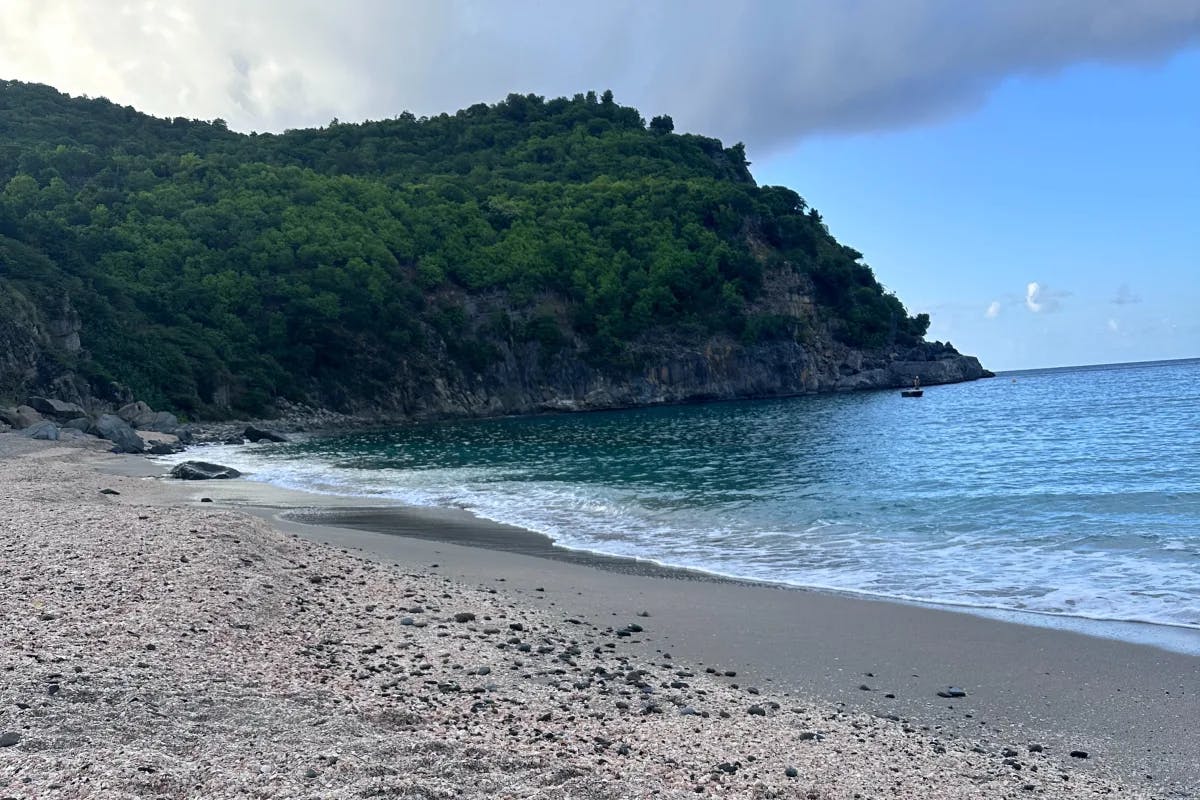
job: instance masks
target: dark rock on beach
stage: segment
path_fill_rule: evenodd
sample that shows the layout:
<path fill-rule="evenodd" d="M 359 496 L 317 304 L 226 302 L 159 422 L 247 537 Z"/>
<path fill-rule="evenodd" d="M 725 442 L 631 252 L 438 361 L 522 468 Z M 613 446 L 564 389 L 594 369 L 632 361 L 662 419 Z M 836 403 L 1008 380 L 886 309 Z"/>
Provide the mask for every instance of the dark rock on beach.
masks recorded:
<path fill-rule="evenodd" d="M 233 468 L 201 461 L 187 461 L 176 465 L 169 474 L 176 479 L 188 480 L 230 479 L 240 477 L 241 473 Z"/>
<path fill-rule="evenodd" d="M 118 452 L 129 453 L 144 453 L 146 448 L 145 443 L 137 434 L 130 425 L 118 416 L 110 414 L 104 414 L 97 418 L 88 431 L 93 434 L 114 443 Z"/>
<path fill-rule="evenodd" d="M 243 434 L 245 438 L 254 443 L 262 441 L 277 442 L 281 443 L 291 441 L 288 437 L 280 433 L 267 429 L 249 425 L 245 430 Z"/>

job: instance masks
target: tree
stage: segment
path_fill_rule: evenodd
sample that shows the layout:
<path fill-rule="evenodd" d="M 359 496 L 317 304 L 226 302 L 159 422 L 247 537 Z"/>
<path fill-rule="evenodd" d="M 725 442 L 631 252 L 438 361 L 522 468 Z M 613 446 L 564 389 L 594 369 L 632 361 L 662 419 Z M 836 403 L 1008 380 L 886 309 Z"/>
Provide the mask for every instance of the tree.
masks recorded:
<path fill-rule="evenodd" d="M 658 134 L 665 134 L 672 133 L 674 129 L 674 125 L 672 117 L 668 115 L 654 116 L 649 125 L 651 131 Z"/>

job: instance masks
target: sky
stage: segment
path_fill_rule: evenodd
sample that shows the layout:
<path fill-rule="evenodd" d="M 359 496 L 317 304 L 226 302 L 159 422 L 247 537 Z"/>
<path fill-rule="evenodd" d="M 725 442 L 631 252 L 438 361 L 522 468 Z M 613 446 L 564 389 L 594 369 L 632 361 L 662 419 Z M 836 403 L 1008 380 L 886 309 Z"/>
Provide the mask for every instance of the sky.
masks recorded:
<path fill-rule="evenodd" d="M 996 370 L 1200 356 L 1200 0 L 594 0 L 590 4 L 563 0 L 254 0 L 0 0 L 0 78 L 48 83 L 68 93 L 102 96 L 156 115 L 226 120 L 235 131 L 272 130 L 454 110 L 517 92 L 556 96 L 606 88 L 647 117 L 670 113 L 677 129 L 744 142 L 758 183 L 790 185 L 820 210 L 834 235 L 863 253 L 881 281 L 913 311 L 932 314 L 931 338 L 950 341 Z"/>

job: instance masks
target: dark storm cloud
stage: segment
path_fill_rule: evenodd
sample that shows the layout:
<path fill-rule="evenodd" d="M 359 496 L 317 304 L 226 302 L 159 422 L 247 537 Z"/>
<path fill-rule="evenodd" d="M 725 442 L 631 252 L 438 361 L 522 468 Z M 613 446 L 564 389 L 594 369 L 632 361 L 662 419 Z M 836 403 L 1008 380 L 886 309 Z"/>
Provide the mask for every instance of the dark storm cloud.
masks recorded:
<path fill-rule="evenodd" d="M 1079 62 L 1153 62 L 1200 41 L 1200 3 L 1196 0 L 749 0 L 611 0 L 589 3 L 531 0 L 505 2 L 351 0 L 335 3 L 301 0 L 75 3 L 65 0 L 13 0 L 0 9 L 0 67 L 6 76 L 52 82 L 69 91 L 105 95 L 161 114 L 227 118 L 234 128 L 259 130 L 323 124 L 335 115 L 345 120 L 390 117 L 405 109 L 426 115 L 501 99 L 511 91 L 556 95 L 606 88 L 647 115 L 670 113 L 679 128 L 745 141 L 759 153 L 816 133 L 877 131 L 920 124 L 977 107 L 1000 82 L 1012 76 L 1048 74 Z M 79 60 L 63 59 L 64 41 Z"/>

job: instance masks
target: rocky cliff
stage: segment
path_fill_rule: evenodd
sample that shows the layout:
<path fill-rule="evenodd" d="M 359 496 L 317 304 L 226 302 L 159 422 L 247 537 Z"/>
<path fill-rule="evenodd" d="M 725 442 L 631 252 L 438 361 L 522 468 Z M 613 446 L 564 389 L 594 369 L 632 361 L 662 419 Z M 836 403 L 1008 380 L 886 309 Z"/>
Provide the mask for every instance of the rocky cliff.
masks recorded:
<path fill-rule="evenodd" d="M 334 387 L 313 383 L 303 400 L 309 407 L 334 409 L 370 420 L 427 419 L 581 411 L 901 387 L 917 378 L 925 385 L 970 381 L 991 375 L 977 360 L 939 342 L 866 351 L 840 344 L 827 327 L 811 324 L 821 318 L 807 284 L 792 273 L 781 272 L 753 310 L 792 320 L 799 335 L 750 344 L 726 334 L 690 337 L 677 331 L 646 336 L 631 345 L 624 366 L 595 366 L 582 348 L 569 344 L 550 350 L 538 343 L 491 336 L 491 363 L 471 372 L 449 354 L 452 344 L 429 330 L 430 347 L 396 363 L 372 359 L 369 352 L 359 353 L 361 380 Z M 14 406 L 36 395 L 79 404 L 94 414 L 113 410 L 134 400 L 128 389 L 110 382 L 86 379 L 71 369 L 76 355 L 86 365 L 87 327 L 67 300 L 55 303 L 47 313 L 14 289 L 0 280 L 0 396 Z M 503 294 L 486 299 L 459 298 L 471 307 L 470 333 L 482 335 L 496 312 L 507 307 Z"/>
<path fill-rule="evenodd" d="M 423 354 L 392 364 L 378 363 L 362 371 L 362 383 L 332 392 L 313 385 L 309 402 L 370 417 L 430 418 L 515 415 L 556 411 L 581 411 L 903 387 L 918 379 L 924 385 L 964 382 L 992 376 L 974 356 L 961 355 L 953 346 L 935 341 L 863 351 L 838 342 L 833 325 L 814 300 L 811 281 L 783 265 L 768 271 L 766 290 L 750 311 L 790 321 L 791 329 L 777 340 L 750 344 L 726 334 L 691 336 L 675 331 L 645 336 L 631 344 L 625 367 L 595 366 L 575 342 L 550 352 L 539 343 L 492 337 L 488 342 L 498 356 L 480 372 L 465 372 L 450 355 L 450 343 L 429 334 L 436 343 L 431 356 Z M 511 310 L 502 294 L 487 299 L 464 297 L 455 298 L 469 308 L 468 335 L 483 336 L 496 312 Z"/>

